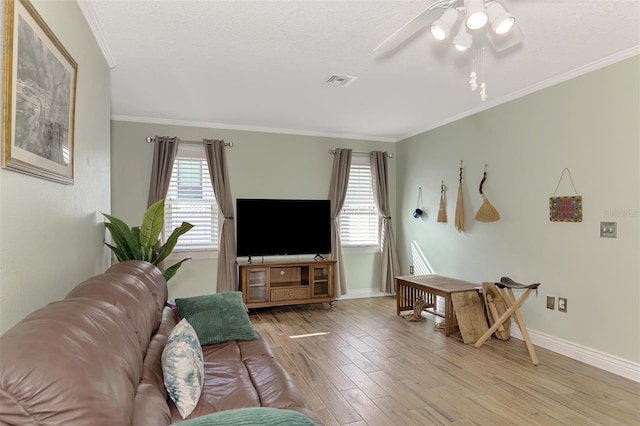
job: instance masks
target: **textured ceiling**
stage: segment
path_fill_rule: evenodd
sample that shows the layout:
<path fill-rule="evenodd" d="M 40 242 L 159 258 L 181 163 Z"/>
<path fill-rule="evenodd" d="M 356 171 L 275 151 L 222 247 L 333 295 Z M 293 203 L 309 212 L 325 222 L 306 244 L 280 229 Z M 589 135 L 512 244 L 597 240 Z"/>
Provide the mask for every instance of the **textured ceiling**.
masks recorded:
<path fill-rule="evenodd" d="M 391 141 L 400 140 L 640 53 L 640 0 L 503 0 L 503 4 L 516 16 L 518 28 L 525 34 L 523 43 L 498 53 L 481 33 L 474 36 L 475 49 L 462 53 L 455 51 L 449 41 L 436 42 L 426 28 L 388 55 L 375 58 L 371 51 L 391 34 L 429 6 L 433 1 L 298 1 L 78 0 L 112 68 L 112 112 L 114 119 Z M 487 99 L 484 103 L 469 87 L 469 74 L 473 66 L 487 85 Z M 358 77 L 345 88 L 323 84 L 333 74 Z M 435 20 L 442 11 L 429 12 Z"/>

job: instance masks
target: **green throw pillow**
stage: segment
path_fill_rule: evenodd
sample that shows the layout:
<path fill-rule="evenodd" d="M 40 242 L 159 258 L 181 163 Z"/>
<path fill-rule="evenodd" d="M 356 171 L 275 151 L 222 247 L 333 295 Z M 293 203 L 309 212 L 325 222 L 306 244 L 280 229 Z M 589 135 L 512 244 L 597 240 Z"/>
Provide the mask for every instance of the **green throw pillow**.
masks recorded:
<path fill-rule="evenodd" d="M 315 425 L 308 417 L 301 413 L 292 410 L 263 407 L 251 407 L 246 408 L 227 410 L 176 423 L 182 426 L 227 426 L 231 425 L 236 426 L 313 426 Z"/>
<path fill-rule="evenodd" d="M 253 340 L 259 338 L 251 323 L 245 306 L 243 302 L 241 292 L 236 291 L 186 298 L 179 298 L 175 300 L 180 315 L 192 325 L 196 332 L 201 345 L 205 345 L 223 342 L 231 340 Z"/>

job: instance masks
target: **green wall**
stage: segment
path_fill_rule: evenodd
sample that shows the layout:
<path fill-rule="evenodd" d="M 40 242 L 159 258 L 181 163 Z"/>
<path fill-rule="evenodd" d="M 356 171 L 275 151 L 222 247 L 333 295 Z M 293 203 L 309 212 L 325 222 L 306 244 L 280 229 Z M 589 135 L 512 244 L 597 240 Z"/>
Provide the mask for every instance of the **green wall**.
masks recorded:
<path fill-rule="evenodd" d="M 139 223 L 146 206 L 150 175 L 153 145 L 144 141 L 150 136 L 177 136 L 183 140 L 222 139 L 235 145 L 227 148 L 226 155 L 233 198 L 297 198 L 320 199 L 328 197 L 333 158 L 328 151 L 335 148 L 350 148 L 359 152 L 378 150 L 394 153 L 396 144 L 380 142 L 233 130 L 163 124 L 141 123 L 114 120 L 111 125 L 112 137 L 112 213 L 131 224 Z M 170 298 L 183 297 L 216 292 L 217 259 L 193 259 L 186 262 L 169 284 Z M 344 259 L 349 296 L 374 294 L 378 292 L 379 282 L 379 254 L 347 254 Z M 395 187 L 395 159 L 390 159 L 391 188 Z M 390 203 L 395 207 L 395 190 Z"/>
<path fill-rule="evenodd" d="M 63 185 L 4 169 L 0 170 L 0 334 L 32 311 L 52 301 L 63 298 L 73 286 L 94 274 L 104 272 L 109 257 L 103 247 L 104 228 L 96 212 L 110 210 L 110 84 L 109 69 L 76 1 L 31 1 L 44 20 L 78 64 L 77 90 L 75 112 L 74 185 Z"/>
<path fill-rule="evenodd" d="M 496 281 L 505 275 L 524 283 L 541 282 L 539 294 L 530 298 L 522 310 L 528 326 L 541 339 L 559 339 L 566 343 L 565 353 L 586 348 L 636 363 L 640 362 L 640 250 L 639 246 L 640 194 L 640 79 L 639 60 L 637 56 L 400 142 L 398 146 L 398 216 L 407 219 L 414 207 L 416 189 L 422 185 L 428 216 L 419 220 L 401 220 L 397 235 L 403 269 L 422 260 L 413 258 L 410 248 L 412 244 L 421 250 L 435 272 L 476 282 Z M 565 167 L 570 170 L 576 190 L 583 198 L 583 221 L 579 223 L 550 222 L 548 205 Z M 482 202 L 478 189 L 485 163 L 488 164 L 488 178 L 483 191 L 502 216 L 498 222 L 484 223 L 474 221 L 474 216 Z M 464 160 L 463 194 L 466 231 L 460 234 L 454 227 L 459 161 Z M 446 181 L 449 223 L 437 223 L 440 181 Z M 546 296 L 568 298 L 568 313 L 546 309 Z M 600 221 L 618 223 L 618 239 L 599 238 Z M 556 195 L 575 195 L 570 181 L 565 175 Z"/>

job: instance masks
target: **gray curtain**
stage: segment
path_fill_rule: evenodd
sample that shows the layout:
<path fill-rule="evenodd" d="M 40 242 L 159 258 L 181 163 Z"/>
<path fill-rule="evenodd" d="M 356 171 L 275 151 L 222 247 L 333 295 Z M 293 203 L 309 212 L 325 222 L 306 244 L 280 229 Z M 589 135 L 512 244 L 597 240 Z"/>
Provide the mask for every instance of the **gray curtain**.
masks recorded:
<path fill-rule="evenodd" d="M 373 191 L 374 197 L 378 211 L 382 219 L 382 233 L 383 245 L 382 243 L 381 282 L 380 289 L 382 292 L 395 293 L 395 282 L 394 278 L 400 274 L 399 264 L 391 220 L 388 191 L 388 155 L 386 152 L 372 151 L 370 158 L 373 181 Z"/>
<path fill-rule="evenodd" d="M 348 184 L 352 154 L 352 149 L 342 149 L 338 148 L 335 151 L 329 195 L 331 207 L 331 227 L 332 241 L 331 246 L 333 255 L 333 259 L 337 261 L 334 273 L 334 296 L 337 297 L 347 293 L 343 262 L 343 258 L 339 233 L 338 218 L 343 207 L 346 196 Z"/>
<path fill-rule="evenodd" d="M 173 165 L 178 149 L 179 139 L 175 137 L 172 138 L 155 136 L 153 141 L 154 145 L 153 159 L 148 199 L 148 207 L 157 201 L 166 197 L 170 182 Z"/>
<path fill-rule="evenodd" d="M 233 203 L 225 156 L 224 141 L 220 140 L 210 140 L 204 139 L 205 154 L 207 161 L 211 180 L 218 206 L 224 217 L 219 235 L 218 275 L 217 280 L 217 293 L 238 290 L 238 284 L 236 264 L 236 253 L 235 230 L 233 211 Z"/>

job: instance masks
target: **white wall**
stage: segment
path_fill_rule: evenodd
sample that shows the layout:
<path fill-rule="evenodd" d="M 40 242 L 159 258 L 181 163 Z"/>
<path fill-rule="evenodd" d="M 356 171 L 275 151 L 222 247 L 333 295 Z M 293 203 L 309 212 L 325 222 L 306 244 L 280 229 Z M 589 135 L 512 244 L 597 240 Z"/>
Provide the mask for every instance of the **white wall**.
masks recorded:
<path fill-rule="evenodd" d="M 77 94 L 75 112 L 75 185 L 63 185 L 4 169 L 0 170 L 0 334 L 32 311 L 52 301 L 63 298 L 74 285 L 97 273 L 104 272 L 107 259 L 103 244 L 104 228 L 95 211 L 110 210 L 110 87 L 109 70 L 76 2 L 70 1 L 32 1 L 35 8 L 78 64 Z"/>
<path fill-rule="evenodd" d="M 640 362 L 640 172 L 640 119 L 639 57 L 630 59 L 403 141 L 398 146 L 398 215 L 403 219 L 397 234 L 404 271 L 413 263 L 410 248 L 412 241 L 421 249 L 435 272 L 476 282 L 499 280 L 503 275 L 525 283 L 541 282 L 539 294 L 530 298 L 522 310 L 529 329 L 563 341 L 636 363 Z M 570 170 L 576 190 L 583 198 L 583 221 L 579 223 L 550 222 L 548 204 L 565 166 Z M 485 162 L 488 166 L 488 178 L 483 191 L 502 216 L 498 222 L 484 223 L 474 221 L 474 216 L 482 202 L 478 190 Z M 464 160 L 464 199 L 466 232 L 458 233 L 453 226 L 458 183 L 459 160 Z M 448 189 L 448 223 L 436 223 L 440 183 L 443 178 Z M 418 186 L 423 187 L 427 216 L 419 220 L 410 218 Z M 546 295 L 568 298 L 568 313 L 546 309 Z M 600 221 L 615 221 L 618 225 L 618 239 L 599 238 Z M 570 180 L 565 177 L 556 195 L 574 195 Z"/>
<path fill-rule="evenodd" d="M 389 143 L 255 132 L 123 121 L 112 121 L 112 213 L 132 225 L 139 224 L 146 206 L 153 149 L 152 144 L 144 142 L 147 136 L 176 136 L 184 140 L 201 140 L 206 137 L 233 142 L 234 146 L 226 149 L 226 155 L 233 199 L 240 198 L 299 198 L 320 199 L 328 197 L 333 158 L 328 151 L 335 148 L 351 148 L 355 151 L 367 152 L 378 150 L 395 153 L 395 144 Z M 169 283 L 170 298 L 212 293 L 216 291 L 217 259 L 194 259 L 185 263 Z M 345 268 L 348 290 L 351 294 L 371 294 L 377 292 L 380 274 L 379 256 L 374 254 L 345 255 Z M 395 159 L 390 159 L 391 186 L 395 187 Z M 395 207 L 395 193 L 390 201 Z"/>

